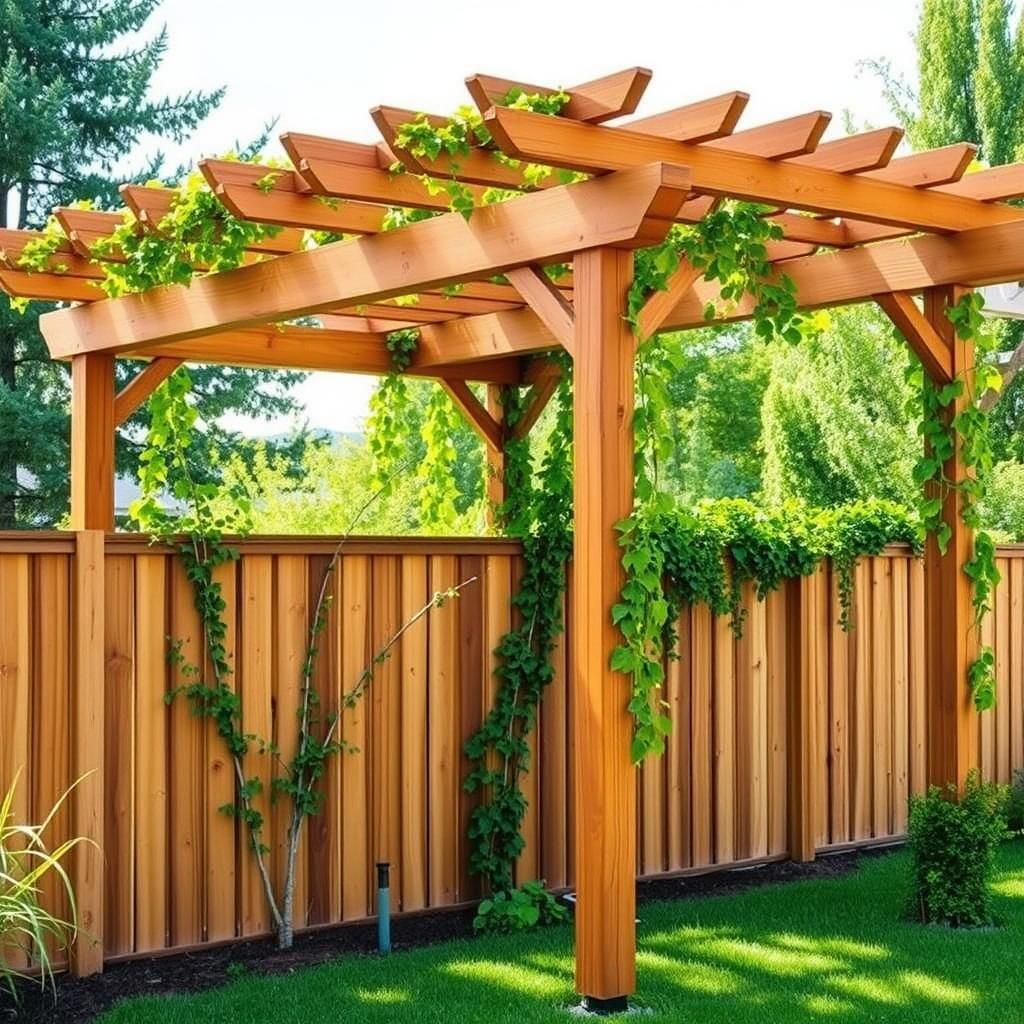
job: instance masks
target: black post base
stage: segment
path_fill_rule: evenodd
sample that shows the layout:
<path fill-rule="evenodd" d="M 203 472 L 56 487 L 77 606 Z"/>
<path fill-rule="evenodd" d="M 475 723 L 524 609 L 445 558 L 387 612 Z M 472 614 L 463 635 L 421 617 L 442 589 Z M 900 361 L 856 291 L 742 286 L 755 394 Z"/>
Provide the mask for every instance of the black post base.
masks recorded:
<path fill-rule="evenodd" d="M 585 1010 L 596 1015 L 606 1016 L 625 1012 L 629 1009 L 628 997 L 624 995 L 610 998 L 600 998 L 589 996 L 584 996 L 582 1005 Z"/>

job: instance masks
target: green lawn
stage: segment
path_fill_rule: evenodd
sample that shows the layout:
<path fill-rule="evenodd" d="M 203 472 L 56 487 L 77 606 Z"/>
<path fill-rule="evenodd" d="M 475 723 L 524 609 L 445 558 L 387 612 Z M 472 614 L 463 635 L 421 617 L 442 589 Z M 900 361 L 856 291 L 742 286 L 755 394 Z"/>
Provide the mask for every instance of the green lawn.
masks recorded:
<path fill-rule="evenodd" d="M 851 1021 L 1020 1023 L 1024 1018 L 1024 841 L 1017 841 L 1000 851 L 997 908 L 1002 928 L 971 932 L 922 927 L 898 921 L 908 860 L 902 853 L 867 862 L 856 874 L 840 878 L 767 886 L 732 895 L 641 907 L 638 1003 L 655 1011 L 642 1019 L 723 1024 Z M 382 1022 L 390 1024 L 465 1021 L 492 1024 L 563 1020 L 573 998 L 570 929 L 556 928 L 527 936 L 454 942 L 380 958 L 352 956 L 290 976 L 244 978 L 207 993 L 186 998 L 151 997 L 123 1004 L 101 1018 L 104 1024 L 192 1024 L 265 1021 L 280 1024 L 335 1021 Z"/>

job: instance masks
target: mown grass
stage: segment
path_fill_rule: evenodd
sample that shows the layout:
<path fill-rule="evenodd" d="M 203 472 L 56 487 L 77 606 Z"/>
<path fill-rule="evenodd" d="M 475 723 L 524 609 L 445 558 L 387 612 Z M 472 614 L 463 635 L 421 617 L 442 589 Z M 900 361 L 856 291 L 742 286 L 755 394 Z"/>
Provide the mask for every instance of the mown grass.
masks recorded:
<path fill-rule="evenodd" d="M 903 853 L 865 862 L 857 872 L 844 877 L 760 887 L 739 894 L 642 906 L 640 913 L 637 1003 L 653 1012 L 640 1019 L 718 1024 L 791 1024 L 831 1022 L 975 1022 L 1021 1024 L 1024 1013 L 1024 840 L 1000 850 L 996 908 L 1002 926 L 988 930 L 956 931 L 901 922 L 908 861 Z M 558 928 L 523 936 L 453 942 L 381 958 L 353 956 L 291 975 L 243 978 L 206 993 L 185 997 L 149 997 L 122 1003 L 100 1019 L 106 1024 L 195 1024 L 266 1021 L 281 1024 L 340 1021 L 430 1024 L 451 1021 L 525 1024 L 563 1020 L 574 1002 L 570 929 Z"/>

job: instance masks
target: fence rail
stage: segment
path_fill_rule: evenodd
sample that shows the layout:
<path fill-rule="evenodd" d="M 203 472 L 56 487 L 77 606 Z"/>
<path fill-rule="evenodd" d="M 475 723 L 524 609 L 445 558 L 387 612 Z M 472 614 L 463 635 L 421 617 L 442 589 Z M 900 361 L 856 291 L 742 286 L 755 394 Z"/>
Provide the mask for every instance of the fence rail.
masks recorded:
<path fill-rule="evenodd" d="M 856 572 L 852 633 L 840 630 L 834 582 L 827 568 L 760 601 L 745 592 L 742 635 L 701 607 L 684 610 L 679 623 L 681 657 L 668 664 L 666 694 L 675 726 L 664 758 L 647 761 L 640 771 L 639 876 L 650 876 L 785 855 L 789 852 L 789 766 L 795 741 L 789 714 L 795 647 L 810 674 L 815 713 L 809 737 L 815 769 L 813 835 L 819 848 L 900 836 L 905 827 L 907 795 L 922 788 L 925 776 L 924 565 L 901 549 L 862 561 Z M 333 599 L 315 678 L 326 708 L 334 707 L 376 650 L 433 592 L 475 577 L 458 600 L 429 614 L 405 634 L 362 703 L 342 716 L 342 736 L 359 750 L 331 762 L 323 812 L 310 820 L 299 868 L 300 924 L 308 926 L 363 919 L 374 914 L 373 865 L 380 859 L 392 863 L 393 900 L 401 913 L 477 899 L 480 883 L 469 875 L 466 824 L 475 800 L 460 787 L 468 766 L 461 748 L 493 701 L 493 649 L 512 621 L 509 599 L 522 568 L 517 546 L 504 540 L 364 539 L 349 541 L 332 583 Z M 199 658 L 199 626 L 189 585 L 173 552 L 128 535 L 110 535 L 104 558 L 103 839 L 102 946 L 109 958 L 266 933 L 270 920 L 238 823 L 218 810 L 234 793 L 230 762 L 209 723 L 192 717 L 185 703 L 163 700 L 176 680 L 166 657 L 169 637 L 182 641 L 185 656 Z M 76 547 L 73 534 L 0 534 L 0 788 L 21 771 L 16 810 L 23 819 L 39 819 L 74 779 L 75 638 L 73 627 Z M 295 745 L 299 678 L 312 602 L 334 543 L 324 538 L 258 538 L 243 541 L 239 561 L 218 570 L 227 602 L 228 646 L 245 712 L 244 729 L 272 739 L 286 755 Z M 535 736 L 519 879 L 542 877 L 553 887 L 572 885 L 572 760 L 570 671 L 562 642 Z M 1008 546 L 998 553 L 1003 578 L 986 631 L 998 657 L 998 708 L 979 722 L 984 774 L 1005 781 L 1024 764 L 1024 548 Z M 266 805 L 273 872 L 282 872 L 280 807 Z M 252 753 L 246 769 L 271 778 L 271 758 Z M 71 832 L 71 808 L 58 815 L 54 834 Z"/>

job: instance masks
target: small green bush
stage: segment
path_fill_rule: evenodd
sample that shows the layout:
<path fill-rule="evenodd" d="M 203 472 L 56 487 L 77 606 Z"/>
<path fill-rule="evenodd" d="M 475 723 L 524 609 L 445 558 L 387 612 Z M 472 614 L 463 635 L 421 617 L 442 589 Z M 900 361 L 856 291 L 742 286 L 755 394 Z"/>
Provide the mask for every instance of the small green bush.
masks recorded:
<path fill-rule="evenodd" d="M 1009 796 L 1007 811 L 1007 822 L 1009 830 L 1016 833 L 1024 832 L 1024 770 L 1017 770 L 1014 774 Z"/>
<path fill-rule="evenodd" d="M 543 881 L 526 882 L 522 887 L 506 892 L 499 892 L 481 902 L 474 920 L 474 929 L 479 932 L 506 934 L 529 929 L 536 926 L 564 922 L 568 917 L 568 912 L 545 887 Z"/>
<path fill-rule="evenodd" d="M 926 795 L 910 798 L 909 845 L 912 856 L 913 888 L 909 912 L 924 923 L 943 924 L 952 927 L 977 927 L 991 924 L 990 888 L 995 847 L 1008 835 L 1006 813 L 1009 796 L 1008 787 L 982 782 L 976 772 L 968 776 L 963 793 L 958 797 L 954 785 L 944 790 L 932 786 Z"/>

